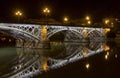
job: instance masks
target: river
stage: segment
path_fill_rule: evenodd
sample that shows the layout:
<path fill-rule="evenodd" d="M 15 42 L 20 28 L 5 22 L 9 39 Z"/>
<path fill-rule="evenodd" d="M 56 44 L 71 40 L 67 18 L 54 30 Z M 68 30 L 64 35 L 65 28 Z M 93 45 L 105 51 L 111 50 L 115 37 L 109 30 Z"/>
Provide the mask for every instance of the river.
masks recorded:
<path fill-rule="evenodd" d="M 119 77 L 120 67 L 120 45 L 118 41 L 111 41 L 107 42 L 98 42 L 82 43 L 64 42 L 52 42 L 50 43 L 51 47 L 50 49 L 36 49 L 22 48 L 18 48 L 11 46 L 4 47 L 0 47 L 0 78 L 21 78 L 19 77 L 26 78 L 89 78 L 87 77 L 94 78 L 114 78 Z"/>

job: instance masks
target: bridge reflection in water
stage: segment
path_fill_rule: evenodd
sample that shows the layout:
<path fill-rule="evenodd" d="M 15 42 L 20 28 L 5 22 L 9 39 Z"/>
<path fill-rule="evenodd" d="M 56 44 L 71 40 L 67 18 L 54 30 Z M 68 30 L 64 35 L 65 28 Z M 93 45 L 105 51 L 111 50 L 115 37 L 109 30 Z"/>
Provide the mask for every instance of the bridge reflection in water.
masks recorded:
<path fill-rule="evenodd" d="M 104 43 L 92 42 L 88 44 L 89 43 L 67 43 L 55 42 L 51 42 L 51 49 L 43 50 L 45 49 L 34 49 L 20 48 L 16 48 L 17 53 L 18 55 L 12 63 L 12 65 L 8 70 L 12 69 L 12 70 L 6 73 L 5 72 L 3 76 L 1 77 L 6 78 L 30 78 L 36 75 L 40 74 L 45 71 L 50 71 L 50 70 L 59 68 L 66 65 L 70 63 L 72 63 L 78 60 L 89 57 L 90 56 L 101 52 L 109 50 L 109 47 Z M 87 63 L 86 68 L 89 68 L 89 64 L 88 65 Z"/>

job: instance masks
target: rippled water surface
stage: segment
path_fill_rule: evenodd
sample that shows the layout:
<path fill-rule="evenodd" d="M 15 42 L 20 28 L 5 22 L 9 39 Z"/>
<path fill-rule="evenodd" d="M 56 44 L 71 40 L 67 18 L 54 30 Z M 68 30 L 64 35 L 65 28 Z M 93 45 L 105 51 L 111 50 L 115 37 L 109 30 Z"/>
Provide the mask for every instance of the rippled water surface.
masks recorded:
<path fill-rule="evenodd" d="M 24 48 L 6 47 L 1 47 L 0 50 L 0 78 L 9 78 L 7 77 L 14 78 L 57 78 L 89 78 L 87 77 L 94 78 L 114 78 L 119 77 L 120 67 L 120 46 L 119 42 L 113 42 L 115 41 L 111 42 L 97 42 L 83 43 L 59 42 L 52 42 L 50 43 L 51 47 L 50 49 L 32 49 Z"/>

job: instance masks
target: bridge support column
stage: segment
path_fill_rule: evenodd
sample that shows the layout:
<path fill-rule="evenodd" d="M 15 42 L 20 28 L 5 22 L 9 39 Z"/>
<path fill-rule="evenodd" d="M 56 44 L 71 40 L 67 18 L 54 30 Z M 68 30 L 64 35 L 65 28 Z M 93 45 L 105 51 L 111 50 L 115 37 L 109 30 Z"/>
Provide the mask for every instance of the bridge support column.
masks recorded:
<path fill-rule="evenodd" d="M 42 35 L 41 33 L 42 37 L 42 40 L 41 45 L 42 43 L 42 48 L 50 48 L 50 42 L 48 38 L 47 37 L 47 27 L 46 26 L 42 26 L 42 33 L 41 31 Z"/>

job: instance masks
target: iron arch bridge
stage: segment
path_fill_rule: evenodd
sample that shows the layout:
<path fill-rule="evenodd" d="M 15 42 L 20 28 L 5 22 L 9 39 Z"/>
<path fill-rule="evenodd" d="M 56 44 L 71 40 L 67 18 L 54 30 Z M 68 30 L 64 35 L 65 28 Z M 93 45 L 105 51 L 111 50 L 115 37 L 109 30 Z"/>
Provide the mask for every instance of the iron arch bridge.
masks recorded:
<path fill-rule="evenodd" d="M 20 24 L 4 23 L 0 23 L 0 32 L 3 32 L 10 35 L 16 39 L 16 46 L 19 47 L 35 48 L 40 48 L 41 46 L 41 42 L 47 41 L 51 37 L 55 34 L 59 32 L 66 31 L 68 32 L 64 33 L 65 37 L 64 41 L 86 41 L 84 40 L 88 39 L 93 41 L 98 40 L 96 41 L 103 40 L 103 38 L 105 38 L 106 33 L 110 30 L 106 28 L 101 28 L 85 27 L 81 27 L 65 26 L 60 26 L 46 25 L 42 25 L 26 24 Z"/>

